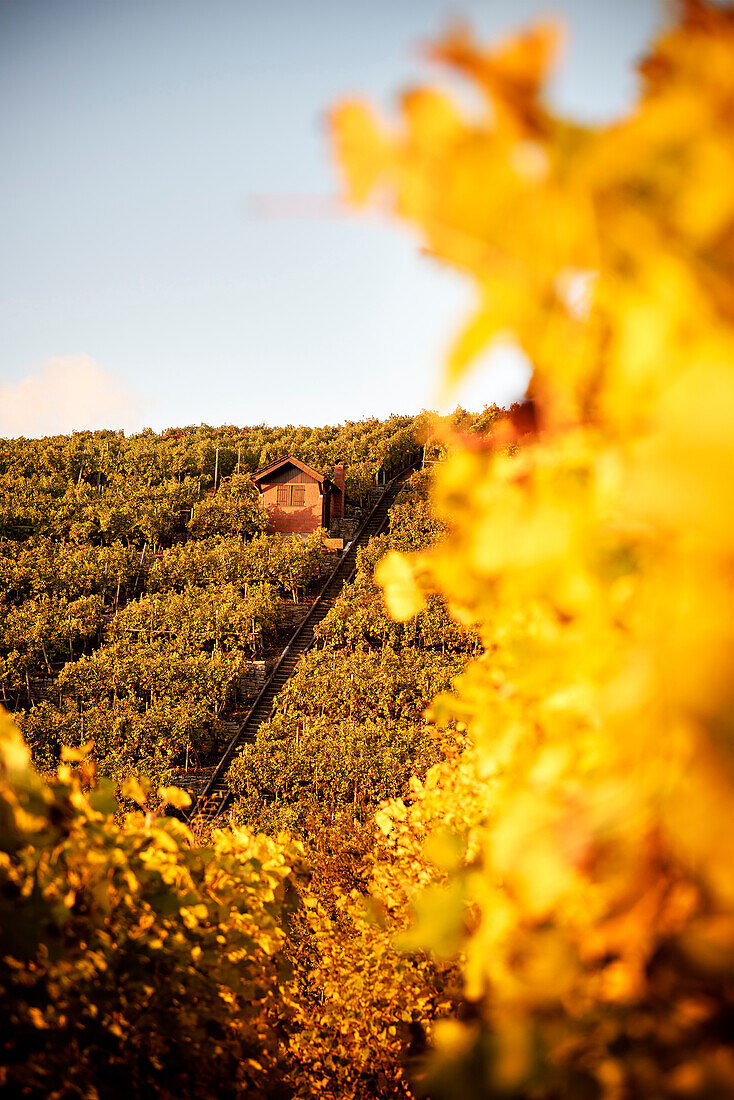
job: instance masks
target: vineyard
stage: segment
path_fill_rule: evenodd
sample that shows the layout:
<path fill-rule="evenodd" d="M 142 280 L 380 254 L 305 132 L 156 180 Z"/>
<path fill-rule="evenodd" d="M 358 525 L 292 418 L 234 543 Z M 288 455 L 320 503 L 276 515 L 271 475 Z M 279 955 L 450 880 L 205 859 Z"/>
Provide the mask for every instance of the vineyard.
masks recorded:
<path fill-rule="evenodd" d="M 194 429 L 126 438 L 118 433 L 91 433 L 41 440 L 2 441 L 3 510 L 0 519 L 0 566 L 3 582 L 0 609 L 0 693 L 6 707 L 14 712 L 39 767 L 54 770 L 62 747 L 94 740 L 96 768 L 119 782 L 129 775 L 145 774 L 157 784 L 180 772 L 196 771 L 220 751 L 333 562 L 318 534 L 303 540 L 266 534 L 267 516 L 258 501 L 249 473 L 274 457 L 297 451 L 328 473 L 345 454 L 350 460 L 351 511 L 359 517 L 388 471 L 416 455 L 420 421 L 397 417 L 387 422 L 367 421 L 334 429 Z"/>
<path fill-rule="evenodd" d="M 221 493 L 246 498 L 252 527 L 211 533 L 192 522 L 169 529 L 150 553 L 131 532 L 128 541 L 13 532 L 4 538 L 4 691 L 38 769 L 59 779 L 46 788 L 26 769 L 27 798 L 40 799 L 52 817 L 83 806 L 70 833 L 65 825 L 54 835 L 52 863 L 28 872 L 51 877 L 41 891 L 51 898 L 56 874 L 75 876 L 74 907 L 92 922 L 84 933 L 64 918 L 58 930 L 70 947 L 74 936 L 102 936 L 87 984 L 79 981 L 91 955 L 80 947 L 65 955 L 63 991 L 55 967 L 41 971 L 30 1001 L 12 1014 L 12 1032 L 55 1030 L 38 1070 L 23 1060 L 6 1078 L 37 1094 L 60 1072 L 71 1019 L 90 1048 L 74 1071 L 105 1095 L 142 1095 L 135 1073 L 150 1082 L 152 1054 L 143 1052 L 144 1068 L 133 1071 L 129 1043 L 138 1044 L 143 1021 L 156 1014 L 157 1041 L 171 1054 L 180 997 L 195 997 L 201 1027 L 224 1029 L 221 1051 L 205 1072 L 230 1074 L 233 1095 L 272 1079 L 275 1096 L 297 1075 L 309 1096 L 322 1091 L 324 1058 L 337 1089 L 372 1089 L 374 1051 L 355 1032 L 344 1065 L 329 1053 L 344 1021 L 320 1019 L 326 990 L 358 958 L 368 962 L 374 933 L 356 898 L 365 885 L 373 815 L 383 799 L 407 793 L 410 781 L 455 749 L 423 716 L 426 699 L 449 684 L 479 644 L 476 635 L 454 624 L 437 598 L 407 627 L 390 619 L 373 577 L 376 563 L 391 550 L 428 547 L 446 534 L 429 501 L 430 473 L 399 477 L 392 492 L 379 485 L 391 472 L 379 450 L 351 508 L 397 494 L 385 533 L 369 539 L 370 511 L 354 559 L 345 550 L 343 580 L 312 630 L 310 647 L 275 700 L 271 716 L 225 768 L 232 835 L 193 819 L 196 834 L 222 858 L 237 858 L 214 890 L 217 864 L 187 852 L 190 833 L 164 811 L 188 810 L 189 796 L 210 772 L 241 705 L 246 705 L 323 581 L 325 569 L 339 574 L 318 533 L 305 539 L 264 534 L 265 518 L 234 475 L 207 498 L 213 510 Z M 386 989 L 377 992 L 380 1008 L 370 1024 L 385 1066 L 379 1071 L 391 1094 L 407 1088 L 396 1053 L 412 1030 L 422 1036 L 423 1024 L 391 997 L 394 983 L 438 1008 L 441 998 L 422 971 L 408 973 L 383 932 L 378 937 L 395 970 Z M 164 997 L 132 976 L 151 959 L 143 942 L 117 981 L 136 984 L 141 1005 L 103 1009 L 104 947 L 131 935 L 137 942 L 142 929 L 183 940 L 169 961 L 181 973 Z M 156 1086 L 165 1095 L 200 1095 L 202 1041 L 192 1036 L 177 1074 Z M 393 462 L 440 461 L 447 446 L 434 437 L 420 449 L 426 417 L 411 422 L 410 447 L 401 422 Z M 343 912 L 343 956 L 321 974 L 318 961 L 332 935 L 334 901 Z M 478 417 L 458 410 L 449 421 L 481 437 L 500 411 L 488 409 Z M 95 1069 L 95 1045 L 115 1036 L 115 1083 Z M 211 969 L 217 925 L 227 932 L 226 982 Z M 251 977 L 235 965 L 256 929 L 260 947 L 252 958 Z M 227 1006 L 251 996 L 252 982 L 262 991 L 235 1026 Z M 193 991 L 203 979 L 220 991 L 205 1010 Z M 184 856 L 174 883 L 158 861 L 167 850 L 171 868 Z M 101 1031 L 94 1040 L 89 1022 L 102 1010 Z M 35 1008 L 50 995 L 54 1005 L 48 1017 Z M 359 1049 L 362 1064 L 354 1078 L 351 1058 Z M 12 755 L 15 733 L 7 728 L 5 748 Z M 222 925 L 213 914 L 236 907 Z M 84 631 L 80 608 L 93 608 Z M 228 931 L 232 920 L 241 928 L 234 941 Z M 80 879 L 68 860 L 85 864 Z M 111 934 L 113 911 L 123 923 Z M 293 974 L 287 983 L 279 975 L 285 965 Z M 49 915 L 30 906 L 39 921 Z M 294 838 L 284 849 L 284 829 Z M 119 833 L 120 810 L 128 811 Z"/>
<path fill-rule="evenodd" d="M 359 422 L 332 429 L 190 429 L 127 438 L 111 433 L 0 442 L 3 692 L 9 714 L 0 713 L 0 1095 L 46 1098 L 240 1098 L 363 1100 L 726 1100 L 734 1094 L 734 874 L 729 839 L 734 783 L 731 487 L 734 482 L 734 8 L 685 0 L 640 65 L 638 103 L 612 125 L 584 126 L 556 114 L 545 92 L 559 37 L 546 23 L 488 48 L 459 28 L 431 47 L 431 58 L 474 86 L 470 109 L 433 87 L 405 93 L 392 123 L 355 100 L 337 106 L 329 122 L 349 201 L 373 205 L 409 224 L 429 254 L 473 279 L 477 309 L 450 351 L 445 375 L 449 390 L 491 343 L 511 331 L 535 368 L 527 402 L 508 410 Z M 329 570 L 320 541 L 270 537 L 247 474 L 291 451 L 326 475 L 343 460 L 354 517 L 364 514 L 396 471 L 416 463 L 392 505 L 387 527 L 365 542 L 251 741 L 222 758 L 223 730 L 261 666 L 280 651 Z M 171 779 L 206 760 L 226 762 L 227 814 L 213 822 L 191 817 L 192 797 Z"/>

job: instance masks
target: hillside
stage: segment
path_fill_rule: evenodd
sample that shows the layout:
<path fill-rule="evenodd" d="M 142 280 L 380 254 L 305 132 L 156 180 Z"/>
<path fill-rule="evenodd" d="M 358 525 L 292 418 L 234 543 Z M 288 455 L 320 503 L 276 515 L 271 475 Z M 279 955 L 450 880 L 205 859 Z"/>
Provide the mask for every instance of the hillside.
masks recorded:
<path fill-rule="evenodd" d="M 95 767 L 118 782 L 130 775 L 146 775 L 156 784 L 211 767 L 338 555 L 325 549 L 318 534 L 303 539 L 266 534 L 267 520 L 248 475 L 263 464 L 292 453 L 327 474 L 340 459 L 346 463 L 347 513 L 357 524 L 378 490 L 375 485 L 418 454 L 428 435 L 431 419 L 424 414 L 317 429 L 197 428 L 134 436 L 103 432 L 45 439 L 0 442 L 0 570 L 3 580 L 0 602 L 0 697 L 19 722 L 38 766 L 52 771 L 58 763 L 62 746 L 94 742 Z M 475 417 L 457 410 L 453 420 L 468 430 L 484 430 L 493 413 Z M 354 636 L 351 647 L 360 650 L 364 642 Z"/>

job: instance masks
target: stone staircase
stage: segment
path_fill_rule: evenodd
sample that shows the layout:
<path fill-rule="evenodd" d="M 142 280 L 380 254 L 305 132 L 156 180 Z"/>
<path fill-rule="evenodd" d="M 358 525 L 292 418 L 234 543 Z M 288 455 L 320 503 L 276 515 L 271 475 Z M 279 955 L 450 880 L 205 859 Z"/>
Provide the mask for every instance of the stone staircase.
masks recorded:
<path fill-rule="evenodd" d="M 345 550 L 305 617 L 292 635 L 268 679 L 255 699 L 244 720 L 230 740 L 206 784 L 198 791 L 190 790 L 194 800 L 186 815 L 187 820 L 193 823 L 196 818 L 202 824 L 212 820 L 226 811 L 233 797 L 225 777 L 236 752 L 254 742 L 259 726 L 271 716 L 275 699 L 294 672 L 300 660 L 315 641 L 314 628 L 323 620 L 338 597 L 343 587 L 354 575 L 358 549 L 368 543 L 370 539 L 384 530 L 388 522 L 389 510 L 403 485 L 412 472 L 413 467 L 409 467 L 391 480 L 380 495 L 376 504 L 361 525 L 353 540 Z"/>

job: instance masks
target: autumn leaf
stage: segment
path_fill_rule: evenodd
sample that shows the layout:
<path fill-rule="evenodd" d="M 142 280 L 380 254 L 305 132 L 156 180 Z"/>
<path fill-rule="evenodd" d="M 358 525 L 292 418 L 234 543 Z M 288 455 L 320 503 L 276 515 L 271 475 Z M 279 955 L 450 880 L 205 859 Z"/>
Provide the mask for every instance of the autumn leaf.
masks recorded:
<path fill-rule="evenodd" d="M 424 605 L 424 597 L 415 580 L 413 569 L 405 557 L 392 550 L 380 560 L 375 571 L 375 582 L 383 588 L 386 604 L 394 618 L 405 621 L 418 613 Z"/>
<path fill-rule="evenodd" d="M 191 805 L 192 800 L 188 792 L 174 786 L 158 788 L 158 795 L 162 802 L 179 809 L 184 809 Z"/>

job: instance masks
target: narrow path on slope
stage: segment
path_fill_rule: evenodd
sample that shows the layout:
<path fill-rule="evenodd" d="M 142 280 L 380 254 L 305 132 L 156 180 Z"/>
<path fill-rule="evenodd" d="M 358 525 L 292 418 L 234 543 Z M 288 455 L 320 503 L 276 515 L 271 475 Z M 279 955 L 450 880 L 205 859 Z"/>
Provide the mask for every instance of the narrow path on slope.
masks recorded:
<path fill-rule="evenodd" d="M 223 813 L 231 803 L 232 793 L 225 779 L 228 769 L 238 749 L 254 742 L 259 726 L 270 718 L 275 698 L 295 671 L 298 663 L 314 642 L 314 627 L 322 621 L 355 571 L 357 551 L 387 526 L 389 510 L 404 483 L 413 471 L 412 466 L 396 475 L 386 487 L 377 503 L 361 525 L 356 535 L 330 575 L 299 627 L 295 630 L 269 678 L 256 698 L 244 721 L 231 739 L 206 785 L 187 812 L 187 819 L 191 822 L 195 818 L 212 819 Z"/>

